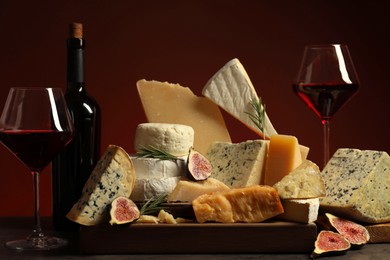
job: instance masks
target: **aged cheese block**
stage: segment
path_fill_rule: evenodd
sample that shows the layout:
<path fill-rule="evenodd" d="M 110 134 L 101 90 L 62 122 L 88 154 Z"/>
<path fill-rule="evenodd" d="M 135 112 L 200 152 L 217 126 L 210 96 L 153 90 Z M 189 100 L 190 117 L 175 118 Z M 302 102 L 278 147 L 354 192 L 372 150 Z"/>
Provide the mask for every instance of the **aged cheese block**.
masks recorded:
<path fill-rule="evenodd" d="M 253 185 L 255 186 L 233 189 L 226 192 L 217 192 L 206 194 L 200 196 L 192 202 L 193 209 L 198 222 L 202 223 L 210 221 L 226 223 L 243 222 L 253 223 L 254 222 L 260 222 L 283 213 L 283 208 L 276 190 L 269 186 Z"/>
<path fill-rule="evenodd" d="M 264 184 L 272 186 L 279 181 L 302 163 L 302 157 L 298 141 L 296 137 L 289 135 L 273 135 L 270 140 L 269 144 L 267 162 L 266 161 Z"/>
<path fill-rule="evenodd" d="M 95 167 L 85 185 L 83 189 L 81 198 L 74 205 L 67 215 L 69 219 L 80 224 L 88 226 L 96 225 L 108 221 L 109 215 L 108 207 L 115 198 L 120 196 L 129 197 L 134 187 L 136 178 L 133 164 L 129 156 L 123 148 L 113 145 L 109 145 L 105 152 Z"/>
<path fill-rule="evenodd" d="M 206 98 L 196 96 L 189 88 L 180 86 L 179 84 L 171 84 L 166 82 L 150 81 L 143 80 L 137 82 L 138 91 L 148 122 L 153 123 L 162 123 L 179 124 L 191 126 L 194 130 L 195 134 L 194 139 L 194 148 L 205 155 L 210 144 L 216 141 L 231 142 L 231 139 L 227 129 L 221 112 L 218 106 Z"/>
<path fill-rule="evenodd" d="M 248 75 L 243 66 L 238 59 L 233 59 L 226 64 L 217 72 L 210 79 L 204 87 L 201 93 L 230 114 L 262 137 L 268 138 L 277 133 L 270 121 L 270 120 L 265 112 L 265 118 L 264 133 L 260 131 L 256 125 L 247 114 L 247 112 L 254 115 L 256 114 L 254 109 L 251 105 L 251 100 L 257 100 L 258 96 L 254 87 Z"/>
<path fill-rule="evenodd" d="M 314 198 L 312 199 L 287 200 L 281 200 L 284 211 L 282 214 L 277 216 L 278 219 L 287 220 L 287 221 L 303 223 L 311 223 L 317 220 L 318 216 L 319 207 L 320 203 L 319 202 L 319 198 Z"/>
<path fill-rule="evenodd" d="M 171 154 L 177 156 L 183 156 L 188 155 L 189 149 L 194 146 L 194 129 L 190 126 L 177 124 L 157 123 L 142 123 L 137 126 L 136 131 L 134 142 L 135 149 L 138 153 L 142 148 L 147 148 L 152 147 Z"/>
<path fill-rule="evenodd" d="M 268 141 L 262 140 L 247 140 L 249 141 L 234 144 L 223 142 L 217 142 L 213 144 L 207 153 L 206 156 L 209 160 L 213 168 L 211 176 L 221 181 L 231 188 L 240 188 L 263 183 L 262 182 L 262 178 L 264 171 L 267 153 Z"/>
<path fill-rule="evenodd" d="M 223 183 L 213 178 L 209 177 L 209 178 L 203 181 L 198 181 L 180 180 L 172 192 L 168 195 L 167 200 L 169 202 L 191 202 L 199 196 L 203 194 L 220 191 L 227 191 L 231 189 Z"/>
<path fill-rule="evenodd" d="M 327 196 L 319 201 L 321 209 L 332 214 L 345 217 L 352 220 L 370 223 L 384 223 L 390 221 L 390 158 L 387 152 L 381 151 L 363 150 L 343 148 L 337 150 L 321 173 L 325 183 Z"/>
<path fill-rule="evenodd" d="M 153 198 L 159 195 L 164 194 L 170 194 L 176 186 L 179 181 L 182 177 L 165 177 L 163 178 L 140 179 L 137 178 L 135 186 L 131 195 L 130 199 L 136 202 L 142 202 Z"/>
<path fill-rule="evenodd" d="M 277 189 L 279 196 L 283 199 L 303 199 L 316 198 L 325 196 L 325 185 L 318 166 L 310 160 L 305 160 L 304 162 L 274 185 L 272 186 Z"/>
<path fill-rule="evenodd" d="M 175 160 L 163 160 L 156 158 L 147 158 L 139 157 L 135 155 L 129 155 L 133 163 L 137 179 L 144 179 L 161 178 L 176 177 L 185 176 L 187 168 L 187 156 L 179 157 Z"/>

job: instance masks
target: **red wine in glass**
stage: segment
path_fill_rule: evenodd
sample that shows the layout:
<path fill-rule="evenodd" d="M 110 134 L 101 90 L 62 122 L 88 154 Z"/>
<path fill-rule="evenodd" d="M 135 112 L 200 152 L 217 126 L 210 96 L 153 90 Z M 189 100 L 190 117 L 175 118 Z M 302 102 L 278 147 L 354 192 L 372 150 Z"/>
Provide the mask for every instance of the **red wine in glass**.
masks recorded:
<path fill-rule="evenodd" d="M 0 118 L 0 142 L 28 167 L 33 177 L 34 203 L 34 224 L 32 233 L 24 239 L 5 242 L 5 246 L 10 249 L 19 251 L 30 250 L 38 251 L 55 249 L 65 246 L 67 243 L 66 239 L 44 235 L 40 225 L 39 194 L 39 177 L 41 172 L 51 161 L 71 140 L 74 133 L 74 129 L 64 97 L 61 89 L 53 88 L 11 88 L 8 95 L 3 111 Z"/>
<path fill-rule="evenodd" d="M 323 168 L 328 163 L 330 155 L 329 153 L 330 139 L 330 120 L 334 117 L 335 113 L 349 101 L 359 89 L 359 81 L 347 45 L 343 44 L 324 44 L 322 45 L 312 45 L 306 46 L 304 52 L 301 64 L 297 78 L 293 85 L 293 90 L 321 120 L 324 130 Z"/>

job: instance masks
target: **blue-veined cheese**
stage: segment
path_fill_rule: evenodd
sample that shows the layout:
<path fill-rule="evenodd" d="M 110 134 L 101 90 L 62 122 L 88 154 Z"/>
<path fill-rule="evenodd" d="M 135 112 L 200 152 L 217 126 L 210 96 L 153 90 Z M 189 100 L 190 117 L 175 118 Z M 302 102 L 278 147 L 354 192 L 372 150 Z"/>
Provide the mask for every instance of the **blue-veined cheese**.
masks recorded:
<path fill-rule="evenodd" d="M 202 94 L 255 132 L 261 136 L 264 136 L 268 138 L 277 133 L 268 117 L 267 113 L 265 113 L 264 128 L 264 134 L 251 119 L 247 113 L 254 115 L 257 113 L 251 105 L 251 101 L 259 99 L 255 89 L 248 75 L 243 66 L 238 59 L 235 58 L 227 63 L 211 77 L 202 90 Z"/>
<path fill-rule="evenodd" d="M 247 140 L 249 141 L 238 143 L 233 143 L 217 142 L 212 145 L 206 155 L 213 168 L 211 177 L 221 181 L 231 188 L 239 188 L 261 184 L 264 170 L 267 152 L 267 147 L 268 141 L 262 140 Z"/>
<path fill-rule="evenodd" d="M 389 154 L 383 151 L 361 150 L 355 149 L 343 148 L 337 150 L 321 173 L 325 182 L 326 190 L 326 197 L 320 200 L 320 207 L 326 212 L 333 213 L 334 215 L 343 216 L 352 220 L 373 223 L 382 223 L 390 221 L 390 159 Z"/>
<path fill-rule="evenodd" d="M 105 152 L 98 162 L 92 172 L 83 189 L 81 198 L 74 205 L 67 215 L 69 219 L 80 224 L 88 226 L 96 225 L 109 220 L 109 207 L 114 199 L 120 196 L 129 197 L 134 187 L 136 178 L 133 164 L 129 156 L 123 148 L 113 145 L 109 145 Z"/>

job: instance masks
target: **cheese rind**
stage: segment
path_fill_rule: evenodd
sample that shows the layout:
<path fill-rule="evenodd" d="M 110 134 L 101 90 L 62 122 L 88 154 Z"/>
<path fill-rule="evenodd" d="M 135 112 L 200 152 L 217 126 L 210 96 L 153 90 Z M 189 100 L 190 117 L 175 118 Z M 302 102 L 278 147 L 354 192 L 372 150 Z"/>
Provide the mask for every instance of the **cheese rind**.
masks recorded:
<path fill-rule="evenodd" d="M 235 58 L 227 63 L 211 77 L 202 90 L 202 94 L 208 98 L 223 109 L 262 137 L 270 138 L 273 135 L 277 133 L 270 121 L 267 114 L 265 113 L 264 133 L 263 134 L 248 115 L 247 112 L 254 115 L 256 114 L 254 109 L 251 105 L 251 101 L 259 99 L 255 89 L 248 75 L 243 66 L 238 59 Z"/>
<path fill-rule="evenodd" d="M 272 186 L 278 190 L 279 196 L 283 199 L 308 199 L 313 198 L 324 197 L 326 193 L 325 185 L 318 166 L 314 163 L 309 160 L 305 160 L 304 162 L 274 185 Z"/>
<path fill-rule="evenodd" d="M 254 185 L 254 186 L 236 189 L 225 192 L 217 192 L 206 194 L 200 196 L 192 202 L 193 209 L 197 220 L 200 223 L 211 221 L 226 223 L 243 222 L 254 223 L 263 221 L 283 213 L 283 209 L 278 195 L 276 189 L 268 186 Z"/>
<path fill-rule="evenodd" d="M 342 148 L 337 150 L 321 173 L 325 183 L 327 196 L 319 201 L 321 209 L 335 215 L 357 221 L 371 223 L 384 223 L 390 221 L 390 156 L 384 151 L 361 150 L 355 149 Z"/>
<path fill-rule="evenodd" d="M 145 79 L 137 81 L 137 87 L 141 102 L 145 112 L 148 123 L 162 123 L 179 124 L 191 126 L 194 130 L 195 134 L 194 139 L 194 148 L 205 155 L 210 144 L 216 141 L 231 142 L 231 139 L 221 112 L 218 106 L 206 98 L 196 96 L 189 88 L 180 86 L 179 84 L 171 84 L 166 82 L 152 81 L 147 81 Z"/>
<path fill-rule="evenodd" d="M 277 216 L 278 219 L 295 222 L 304 223 L 311 223 L 317 220 L 318 216 L 319 208 L 319 198 L 315 198 L 311 199 L 288 200 L 281 200 L 284 211 L 282 214 Z"/>
<path fill-rule="evenodd" d="M 268 154 L 266 165 L 265 172 L 264 184 L 272 186 L 279 181 L 302 163 L 302 157 L 299 144 L 297 139 L 295 136 L 287 135 L 273 135 L 271 138 L 269 143 Z"/>
<path fill-rule="evenodd" d="M 129 155 L 133 163 L 137 179 L 150 179 L 155 178 L 153 179 L 161 178 L 176 177 L 185 176 L 187 168 L 187 156 L 180 157 L 175 160 L 163 160 L 156 158 L 147 158 L 139 157 L 135 155 Z"/>
<path fill-rule="evenodd" d="M 231 188 L 241 188 L 261 184 L 264 171 L 267 152 L 268 141 L 262 140 L 247 140 L 249 141 L 234 144 L 230 143 L 217 142 L 212 145 L 206 155 L 213 168 L 211 176 L 212 177 L 221 181 Z"/>
<path fill-rule="evenodd" d="M 137 126 L 136 131 L 134 142 L 135 149 L 138 153 L 143 148 L 148 148 L 152 147 L 171 154 L 177 156 L 183 156 L 188 155 L 189 150 L 194 144 L 194 129 L 190 126 L 177 124 L 157 123 L 142 123 Z"/>
<path fill-rule="evenodd" d="M 108 210 L 109 206 L 115 198 L 120 196 L 129 197 L 134 187 L 136 178 L 133 164 L 129 156 L 123 148 L 113 145 L 109 145 L 105 152 L 93 170 L 83 189 L 81 198 L 74 205 L 67 215 L 69 219 L 80 224 L 88 226 L 96 225 L 108 221 L 109 217 Z"/>
<path fill-rule="evenodd" d="M 180 176 L 178 177 L 155 178 L 147 179 L 137 179 L 132 193 L 130 199 L 136 202 L 142 202 L 153 198 L 159 195 L 164 194 L 170 194 L 177 184 L 181 178 Z"/>

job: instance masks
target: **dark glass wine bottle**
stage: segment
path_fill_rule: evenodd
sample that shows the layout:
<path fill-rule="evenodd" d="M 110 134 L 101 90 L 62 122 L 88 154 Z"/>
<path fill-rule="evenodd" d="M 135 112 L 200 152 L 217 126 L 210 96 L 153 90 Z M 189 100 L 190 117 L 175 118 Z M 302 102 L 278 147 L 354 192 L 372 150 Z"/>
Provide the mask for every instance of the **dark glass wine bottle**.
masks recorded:
<path fill-rule="evenodd" d="M 54 159 L 52 163 L 53 223 L 56 230 L 77 230 L 79 226 L 66 218 L 66 215 L 81 196 L 82 189 L 92 171 L 100 156 L 100 139 L 101 117 L 100 109 L 96 101 L 90 96 L 87 93 L 84 80 L 84 52 L 85 42 L 83 38 L 83 31 L 82 24 L 78 23 L 72 23 L 69 27 L 69 37 L 67 40 L 67 88 L 65 92 L 65 98 L 76 130 L 74 138 L 61 154 Z"/>

